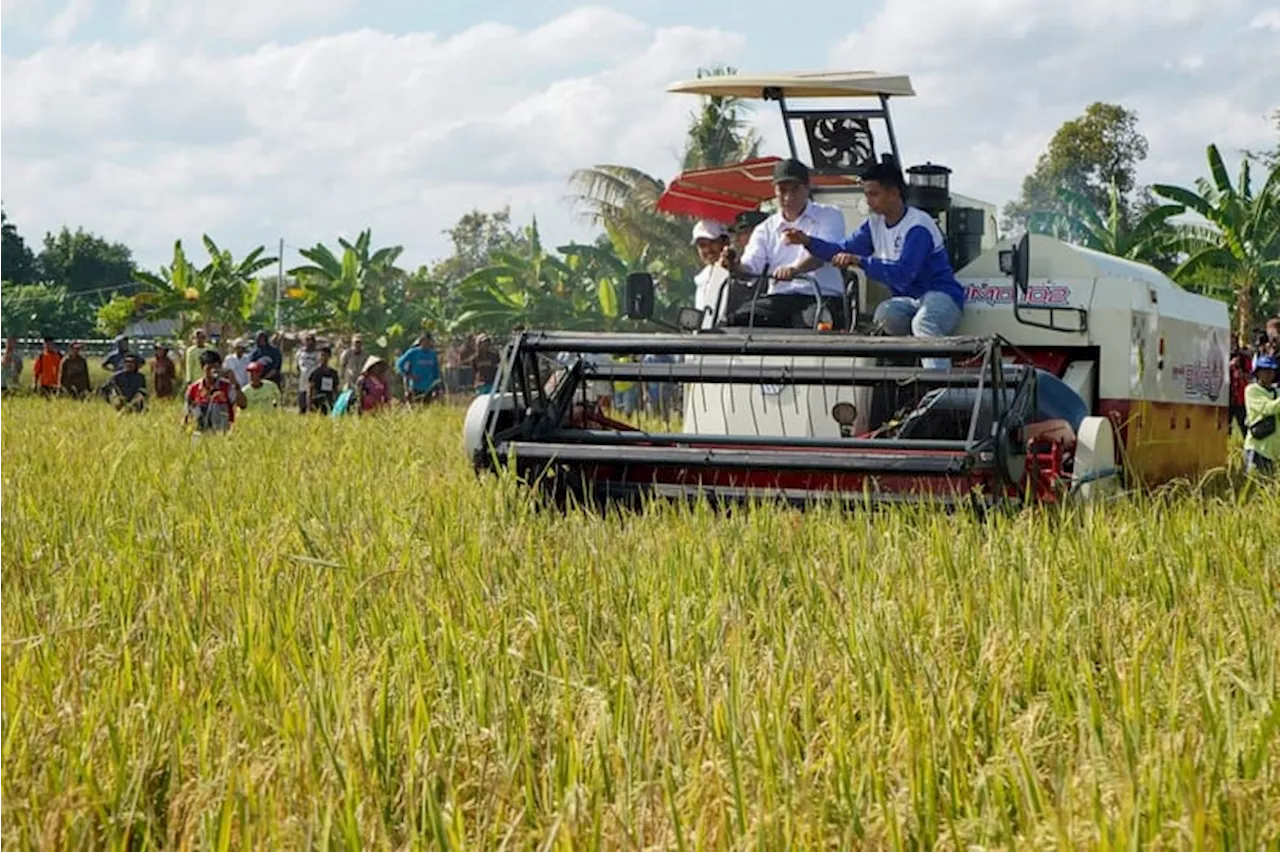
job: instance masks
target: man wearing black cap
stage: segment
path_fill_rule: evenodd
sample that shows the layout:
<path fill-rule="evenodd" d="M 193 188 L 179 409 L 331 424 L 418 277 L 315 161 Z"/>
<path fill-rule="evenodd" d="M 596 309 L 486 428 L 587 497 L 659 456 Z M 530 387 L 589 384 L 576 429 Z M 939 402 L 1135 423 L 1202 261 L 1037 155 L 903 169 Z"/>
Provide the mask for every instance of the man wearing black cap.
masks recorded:
<path fill-rule="evenodd" d="M 744 251 L 752 235 L 757 227 L 768 218 L 769 214 L 759 210 L 749 210 L 738 214 L 731 229 L 733 246 L 740 252 Z"/>
<path fill-rule="evenodd" d="M 933 337 L 952 335 L 960 321 L 965 301 L 964 291 L 955 277 L 940 229 L 929 214 L 905 204 L 905 182 L 895 162 L 881 162 L 870 167 L 862 176 L 864 195 L 871 213 L 859 230 L 846 240 L 835 241 L 796 229 L 787 229 L 784 240 L 807 248 L 815 258 L 832 262 L 836 267 L 860 266 L 868 277 L 886 285 L 895 295 L 878 305 L 873 318 L 891 335 Z M 944 369 L 951 363 L 946 359 L 923 359 L 925 368 Z"/>
<path fill-rule="evenodd" d="M 837 329 L 844 324 L 843 295 L 844 291 L 841 273 L 828 263 L 817 261 L 803 246 L 787 242 L 783 236 L 784 230 L 795 229 L 827 241 L 838 242 L 845 234 L 844 214 L 836 207 L 814 203 L 809 199 L 809 169 L 798 160 L 788 159 L 776 163 L 773 176 L 777 211 L 755 227 L 739 261 L 733 249 L 726 249 L 720 263 L 731 270 L 759 274 L 767 269 L 774 280 L 767 295 L 749 301 L 726 318 L 725 325 L 742 326 L 811 328 L 814 324 L 815 299 L 811 282 L 793 280 L 799 266 L 808 263 L 815 267 L 813 275 L 823 300 L 823 314 Z"/>

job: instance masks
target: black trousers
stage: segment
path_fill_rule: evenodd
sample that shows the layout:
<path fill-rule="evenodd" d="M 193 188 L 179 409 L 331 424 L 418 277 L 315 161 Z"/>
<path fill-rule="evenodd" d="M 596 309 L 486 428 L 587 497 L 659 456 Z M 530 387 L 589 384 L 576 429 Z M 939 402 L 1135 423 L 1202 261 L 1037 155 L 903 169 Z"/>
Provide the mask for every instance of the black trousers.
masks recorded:
<path fill-rule="evenodd" d="M 727 315 L 721 325 L 729 327 L 742 327 L 749 326 L 769 328 L 813 329 L 815 325 L 815 313 L 817 306 L 814 296 L 805 294 L 776 294 L 761 296 L 753 301 L 748 299 Z M 822 301 L 823 314 L 829 316 L 833 329 L 844 330 L 848 328 L 843 297 L 824 297 Z"/>
<path fill-rule="evenodd" d="M 1234 422 L 1238 428 L 1242 436 L 1246 435 L 1246 410 L 1244 406 L 1232 404 L 1228 406 L 1229 422 Z"/>

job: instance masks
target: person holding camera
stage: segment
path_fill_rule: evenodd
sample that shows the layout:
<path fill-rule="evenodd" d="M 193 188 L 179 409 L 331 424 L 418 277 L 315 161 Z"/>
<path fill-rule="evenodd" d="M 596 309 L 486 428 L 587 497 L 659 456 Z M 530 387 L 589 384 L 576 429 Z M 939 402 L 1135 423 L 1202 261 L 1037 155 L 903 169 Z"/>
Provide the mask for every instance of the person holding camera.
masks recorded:
<path fill-rule="evenodd" d="M 1280 397 L 1275 386 L 1277 371 L 1277 356 L 1269 353 L 1262 353 L 1255 356 L 1253 366 L 1254 382 L 1247 387 L 1245 393 L 1245 412 L 1246 432 L 1244 446 L 1246 472 L 1270 475 L 1275 472 L 1276 463 L 1280 460 L 1280 436 L 1276 429 L 1276 420 L 1280 413 Z"/>

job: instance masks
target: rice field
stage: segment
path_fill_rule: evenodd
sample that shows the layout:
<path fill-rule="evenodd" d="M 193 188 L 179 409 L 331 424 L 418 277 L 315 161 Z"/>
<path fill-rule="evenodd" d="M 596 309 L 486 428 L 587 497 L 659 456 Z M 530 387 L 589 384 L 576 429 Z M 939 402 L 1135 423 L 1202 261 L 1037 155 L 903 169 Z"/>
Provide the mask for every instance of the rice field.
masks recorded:
<path fill-rule="evenodd" d="M 1280 579 L 1277 493 L 1220 481 L 1101 506 L 978 518 L 905 508 L 870 514 L 766 506 L 720 516 L 705 506 L 656 505 L 632 514 L 550 512 L 508 478 L 474 476 L 459 448 L 460 411 L 445 408 L 339 421 L 290 415 L 242 417 L 231 435 L 194 441 L 179 429 L 176 405 L 122 417 L 102 405 L 15 398 L 3 401 L 3 839 L 5 848 L 890 849 L 1259 849 L 1280 847 Z"/>

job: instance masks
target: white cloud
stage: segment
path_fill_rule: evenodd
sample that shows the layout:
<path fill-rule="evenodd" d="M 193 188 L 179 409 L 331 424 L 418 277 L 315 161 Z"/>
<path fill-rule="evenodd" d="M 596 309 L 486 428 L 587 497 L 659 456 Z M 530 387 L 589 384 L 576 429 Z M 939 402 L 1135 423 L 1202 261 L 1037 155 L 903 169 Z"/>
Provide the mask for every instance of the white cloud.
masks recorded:
<path fill-rule="evenodd" d="M 1268 29 L 1273 31 L 1280 32 L 1280 9 L 1273 8 L 1261 11 L 1254 17 L 1250 23 L 1250 28 L 1261 29 Z"/>
<path fill-rule="evenodd" d="M 1271 145 L 1266 112 L 1277 103 L 1279 50 L 1259 2 L 1198 3 L 1193 0 L 1084 0 L 1050 4 L 1025 0 L 975 0 L 964 4 L 895 0 L 823 55 L 821 34 L 808 62 L 757 52 L 745 33 L 713 28 L 656 27 L 629 15 L 594 7 L 577 9 L 529 29 L 487 22 L 450 36 L 357 29 L 286 44 L 263 40 L 306 14 L 335 14 L 353 0 L 241 0 L 184 7 L 162 0 L 130 0 L 132 19 L 155 35 L 135 45 L 52 43 L 25 57 L 3 57 L 4 199 L 7 213 L 30 238 L 69 222 L 127 242 L 148 265 L 165 259 L 176 237 L 192 244 L 203 231 L 238 251 L 283 237 L 295 248 L 372 227 L 377 242 L 404 244 L 411 265 L 448 253 L 443 231 L 466 211 L 511 205 L 517 221 L 536 215 L 549 243 L 586 235 L 563 200 L 570 171 L 599 161 L 631 164 L 668 179 L 676 172 L 687 117 L 697 101 L 663 91 L 701 65 L 726 61 L 745 69 L 779 66 L 875 67 L 911 73 L 920 97 L 896 102 L 895 119 L 906 159 L 952 165 L 956 191 L 1000 203 L 1010 198 L 1057 126 L 1097 99 L 1136 107 L 1152 146 L 1143 179 L 1188 181 L 1203 172 L 1206 142 L 1217 141 L 1226 150 Z M 781 129 L 773 109 L 761 105 L 758 122 L 770 151 L 781 150 Z M 215 49 L 195 38 L 204 29 L 246 44 Z M 769 43 L 767 16 L 755 36 Z"/>
<path fill-rule="evenodd" d="M 93 0 L 68 0 L 62 11 L 49 21 L 45 29 L 45 36 L 56 41 L 64 40 L 76 30 L 92 10 Z"/>
<path fill-rule="evenodd" d="M 288 243 L 306 245 L 371 226 L 378 241 L 404 243 L 411 264 L 448 253 L 442 232 L 467 210 L 513 204 L 513 215 L 527 221 L 535 212 L 552 240 L 580 235 L 563 200 L 570 171 L 595 162 L 624 162 L 670 176 L 691 101 L 665 94 L 664 85 L 703 64 L 732 57 L 743 48 L 743 36 L 711 29 L 655 29 L 614 11 L 582 8 L 531 30 L 486 23 L 445 39 L 429 33 L 396 35 L 364 29 L 290 45 L 265 44 L 250 52 L 216 54 L 188 50 L 179 42 L 149 41 L 131 48 L 56 45 L 21 59 L 4 58 L 5 202 L 10 216 L 28 233 L 74 222 L 129 242 L 148 264 L 163 258 L 177 236 L 189 242 L 207 230 L 223 244 L 246 247 L 284 236 Z"/>
<path fill-rule="evenodd" d="M 1074 0 L 1070 3 L 1046 3 L 1035 0 L 981 0 L 947 5 L 929 0 L 892 0 L 864 27 L 839 42 L 830 54 L 833 66 L 882 66 L 895 71 L 907 56 L 919 97 L 898 102 L 895 117 L 906 160 L 946 162 L 956 170 L 952 181 L 962 193 L 1002 203 L 1013 195 L 1058 126 L 1098 100 L 1120 103 L 1139 112 L 1139 128 L 1149 139 L 1150 153 L 1140 169 L 1140 179 L 1188 181 L 1204 171 L 1204 146 L 1215 141 L 1225 153 L 1269 144 L 1272 130 L 1264 117 L 1280 96 L 1280 42 L 1258 31 L 1246 25 L 1261 4 L 1244 0 Z"/>
<path fill-rule="evenodd" d="M 130 22 L 145 29 L 158 31 L 170 38 L 181 36 L 217 37 L 244 40 L 264 38 L 286 30 L 291 25 L 330 21 L 355 6 L 355 0 L 215 0 L 211 2 L 191 2 L 187 0 L 128 0 L 127 15 Z"/>

